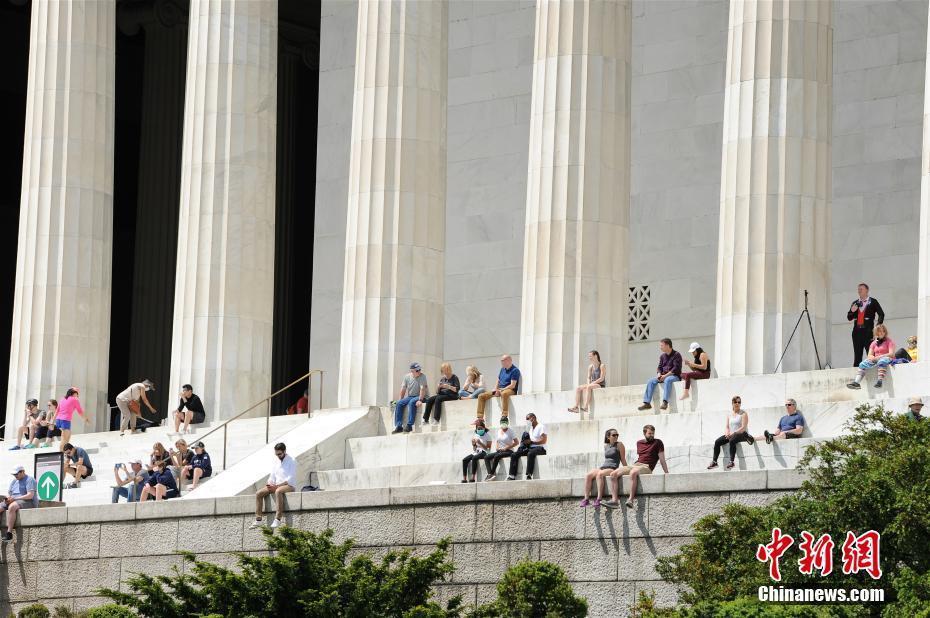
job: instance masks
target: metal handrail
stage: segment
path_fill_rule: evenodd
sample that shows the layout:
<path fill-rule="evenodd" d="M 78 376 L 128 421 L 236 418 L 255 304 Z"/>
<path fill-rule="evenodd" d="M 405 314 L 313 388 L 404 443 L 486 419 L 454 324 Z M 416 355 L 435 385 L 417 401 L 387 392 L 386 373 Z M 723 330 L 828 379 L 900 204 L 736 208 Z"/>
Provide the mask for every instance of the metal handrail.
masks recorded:
<path fill-rule="evenodd" d="M 315 374 L 319 374 L 319 395 L 318 397 L 319 405 L 318 409 L 322 409 L 322 395 L 323 377 L 324 371 L 319 369 L 313 369 L 308 372 L 287 385 L 278 390 L 230 418 L 225 420 L 222 424 L 212 429 L 202 436 L 198 436 L 198 441 L 202 441 L 207 437 L 221 429 L 223 430 L 223 450 L 222 469 L 226 469 L 227 439 L 228 434 L 227 429 L 229 424 L 264 403 L 268 404 L 265 415 L 266 421 L 266 427 L 265 444 L 269 442 L 270 435 L 271 399 L 304 380 L 308 380 L 308 388 L 310 379 Z M 312 411 L 308 397 L 308 419 Z"/>

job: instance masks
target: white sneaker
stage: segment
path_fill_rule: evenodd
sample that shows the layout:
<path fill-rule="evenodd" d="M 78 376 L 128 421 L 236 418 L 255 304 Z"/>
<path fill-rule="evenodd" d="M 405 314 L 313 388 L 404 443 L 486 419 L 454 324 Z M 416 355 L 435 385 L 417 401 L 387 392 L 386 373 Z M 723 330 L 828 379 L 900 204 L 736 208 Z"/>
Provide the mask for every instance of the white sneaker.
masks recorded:
<path fill-rule="evenodd" d="M 254 520 L 249 527 L 249 529 L 254 529 L 258 528 L 262 526 L 262 521 L 260 520 Z"/>
<path fill-rule="evenodd" d="M 436 419 L 432 419 L 430 422 L 431 425 L 436 426 L 440 425 L 440 421 Z"/>
<path fill-rule="evenodd" d="M 282 524 L 276 517 L 271 524 L 270 527 L 273 529 L 275 529 L 282 525 Z"/>

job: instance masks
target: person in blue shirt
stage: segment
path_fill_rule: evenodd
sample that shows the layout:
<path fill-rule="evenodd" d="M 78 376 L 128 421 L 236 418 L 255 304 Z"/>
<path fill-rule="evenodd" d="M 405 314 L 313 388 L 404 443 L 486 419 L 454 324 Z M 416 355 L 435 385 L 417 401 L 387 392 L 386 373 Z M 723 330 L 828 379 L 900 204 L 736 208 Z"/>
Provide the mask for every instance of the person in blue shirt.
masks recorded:
<path fill-rule="evenodd" d="M 477 419 L 483 421 L 486 407 L 488 400 L 494 397 L 501 397 L 502 418 L 507 418 L 509 409 L 509 398 L 518 393 L 521 377 L 521 373 L 517 366 L 513 364 L 513 358 L 509 355 L 503 355 L 500 360 L 501 364 L 501 369 L 499 373 L 497 386 L 493 391 L 481 393 L 478 397 Z"/>
<path fill-rule="evenodd" d="M 2 541 L 8 542 L 13 540 L 13 531 L 17 512 L 21 509 L 34 508 L 38 506 L 38 498 L 36 480 L 26 474 L 23 466 L 15 466 L 12 472 L 14 477 L 9 486 L 8 496 L 4 497 L 0 505 L 0 513 L 7 512 L 7 529 L 2 537 Z"/>
<path fill-rule="evenodd" d="M 143 489 L 140 502 L 146 502 L 149 496 L 154 496 L 156 501 L 178 497 L 180 495 L 173 475 L 164 461 L 158 460 L 155 463 L 147 484 Z"/>
<path fill-rule="evenodd" d="M 203 442 L 198 442 L 194 444 L 194 454 L 191 459 L 189 464 L 184 466 L 181 471 L 181 476 L 182 486 L 185 479 L 192 480 L 192 484 L 191 489 L 196 489 L 200 478 L 210 477 L 212 474 L 212 466 L 209 454 L 205 450 Z"/>
<path fill-rule="evenodd" d="M 778 428 L 776 432 L 770 432 L 766 429 L 762 436 L 755 437 L 755 439 L 765 439 L 767 444 L 771 444 L 773 440 L 788 439 L 795 439 L 800 438 L 803 433 L 805 426 L 805 421 L 800 411 L 798 410 L 796 401 L 792 398 L 787 398 L 785 405 L 787 414 L 781 417 L 778 424 Z"/>
<path fill-rule="evenodd" d="M 79 488 L 81 480 L 85 479 L 92 475 L 94 470 L 91 460 L 86 450 L 80 447 L 76 447 L 70 443 L 66 443 L 63 447 L 63 451 L 67 459 L 65 467 L 65 475 L 70 475 L 74 478 L 74 482 L 70 483 L 67 487 L 73 489 Z"/>

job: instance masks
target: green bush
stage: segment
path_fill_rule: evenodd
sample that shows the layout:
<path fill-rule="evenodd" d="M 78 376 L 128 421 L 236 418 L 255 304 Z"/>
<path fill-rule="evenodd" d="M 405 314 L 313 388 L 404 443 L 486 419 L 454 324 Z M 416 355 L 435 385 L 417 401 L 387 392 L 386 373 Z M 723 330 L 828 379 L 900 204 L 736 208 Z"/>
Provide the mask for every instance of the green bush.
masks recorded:
<path fill-rule="evenodd" d="M 81 618 L 138 618 L 137 614 L 127 607 L 112 603 L 101 606 L 89 609 L 82 613 Z"/>
<path fill-rule="evenodd" d="M 587 601 L 575 595 L 564 572 L 556 565 L 546 562 L 524 560 L 509 568 L 504 574 L 497 586 L 498 598 L 493 602 L 479 608 L 469 615 L 473 618 L 501 618 L 505 617 L 520 618 L 573 618 L 587 616 Z"/>
<path fill-rule="evenodd" d="M 50 610 L 44 605 L 40 603 L 35 603 L 20 610 L 17 615 L 18 618 L 50 618 Z"/>

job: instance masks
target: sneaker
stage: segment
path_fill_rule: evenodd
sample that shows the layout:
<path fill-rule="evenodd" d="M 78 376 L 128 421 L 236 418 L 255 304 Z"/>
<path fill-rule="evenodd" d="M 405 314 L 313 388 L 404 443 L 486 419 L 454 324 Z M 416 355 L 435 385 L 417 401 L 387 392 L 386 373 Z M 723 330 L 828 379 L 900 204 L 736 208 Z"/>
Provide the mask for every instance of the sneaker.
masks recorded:
<path fill-rule="evenodd" d="M 46 443 L 41 445 L 40 444 L 40 448 L 44 448 L 52 446 L 51 445 L 50 443 Z"/>
<path fill-rule="evenodd" d="M 404 429 L 400 426 L 398 426 L 390 433 L 395 434 L 401 433 L 403 430 Z"/>
<path fill-rule="evenodd" d="M 460 482 L 460 483 L 465 484 L 463 483 L 468 483 L 469 481 L 467 479 L 463 478 Z"/>
<path fill-rule="evenodd" d="M 644 402 L 644 403 L 637 408 L 640 411 L 648 410 L 652 408 L 652 407 L 651 403 Z"/>
<path fill-rule="evenodd" d="M 37 448 L 37 446 L 33 444 L 30 443 L 23 447 L 25 449 L 32 449 Z"/>
<path fill-rule="evenodd" d="M 584 499 L 580 501 L 579 506 L 580 507 L 585 507 L 589 506 L 590 502 L 588 499 Z"/>
<path fill-rule="evenodd" d="M 710 470 L 718 467 L 718 463 L 716 461 L 712 461 L 710 465 L 708 465 L 706 469 Z"/>
<path fill-rule="evenodd" d="M 528 481 L 533 480 L 533 477 L 530 475 L 526 475 L 526 480 Z"/>
<path fill-rule="evenodd" d="M 65 486 L 69 489 L 76 489 L 80 487 L 76 482 L 72 482 Z"/>
<path fill-rule="evenodd" d="M 755 441 L 755 439 L 753 436 L 749 435 L 747 435 L 747 439 L 746 440 L 749 445 L 753 445 Z"/>
<path fill-rule="evenodd" d="M 734 461 L 730 461 L 727 465 L 725 469 L 728 470 L 729 470 L 735 467 L 735 463 Z"/>
<path fill-rule="evenodd" d="M 862 387 L 861 386 L 858 382 L 850 382 L 845 386 L 850 389 L 858 390 Z"/>
<path fill-rule="evenodd" d="M 275 529 L 281 526 L 283 524 L 282 523 L 279 519 L 275 518 L 272 522 L 270 526 L 270 528 Z"/>
<path fill-rule="evenodd" d="M 485 482 L 492 481 L 496 480 L 496 475 L 490 475 L 485 477 Z"/>
<path fill-rule="evenodd" d="M 628 499 L 625 504 L 626 504 L 627 508 L 633 509 L 635 505 L 634 506 L 634 501 L 630 499 Z"/>
<path fill-rule="evenodd" d="M 668 407 L 668 401 L 664 400 L 663 400 L 661 405 L 660 408 L 662 410 L 666 410 Z"/>
<path fill-rule="evenodd" d="M 599 499 L 595 499 L 593 503 L 593 507 L 595 508 L 599 508 L 601 505 L 601 500 Z"/>
<path fill-rule="evenodd" d="M 413 426 L 408 424 L 403 428 L 404 433 L 408 433 L 412 432 Z"/>
<path fill-rule="evenodd" d="M 4 532 L 2 536 L 2 541 L 5 542 L 12 542 L 13 540 L 13 534 L 10 532 Z"/>
<path fill-rule="evenodd" d="M 427 417 L 422 417 L 422 424 L 426 424 L 428 423 L 430 419 Z"/>
<path fill-rule="evenodd" d="M 440 421 L 439 420 L 434 418 L 434 419 L 431 420 L 430 423 L 432 426 L 436 426 L 440 425 Z"/>
<path fill-rule="evenodd" d="M 510 481 L 516 480 L 515 476 L 509 475 L 508 474 L 507 480 Z"/>
<path fill-rule="evenodd" d="M 23 447 L 16 445 L 8 449 L 11 451 L 19 450 Z"/>
<path fill-rule="evenodd" d="M 771 433 L 767 430 L 765 430 L 764 433 L 766 444 L 771 444 L 773 439 L 773 437 Z"/>
<path fill-rule="evenodd" d="M 262 520 L 254 520 L 250 525 L 248 529 L 256 529 L 261 527 L 262 525 Z"/>
<path fill-rule="evenodd" d="M 619 508 L 619 501 L 605 501 L 601 503 L 604 507 L 608 508 L 613 509 Z"/>
<path fill-rule="evenodd" d="M 883 381 L 879 379 L 875 382 L 874 387 L 875 388 L 877 389 L 882 387 L 883 383 Z"/>

